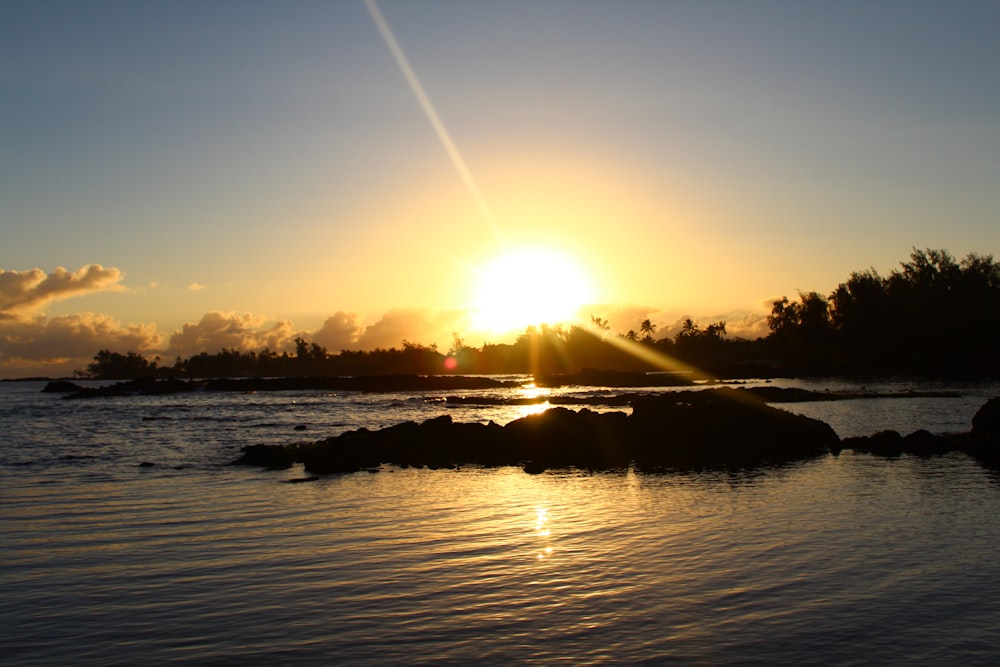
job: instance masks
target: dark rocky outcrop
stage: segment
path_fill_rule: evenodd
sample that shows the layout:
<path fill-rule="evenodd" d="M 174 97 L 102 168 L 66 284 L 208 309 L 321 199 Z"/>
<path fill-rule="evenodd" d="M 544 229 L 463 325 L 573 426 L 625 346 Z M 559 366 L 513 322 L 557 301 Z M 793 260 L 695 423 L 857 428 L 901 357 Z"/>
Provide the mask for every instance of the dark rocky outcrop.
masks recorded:
<path fill-rule="evenodd" d="M 516 465 L 533 474 L 550 468 L 621 469 L 632 465 L 636 470 L 697 469 L 705 468 L 744 469 L 790 462 L 846 449 L 888 457 L 907 455 L 932 456 L 961 450 L 988 467 L 1000 469 L 1000 399 L 992 399 L 978 411 L 969 433 L 937 435 L 922 429 L 904 436 L 894 430 L 840 440 L 828 424 L 768 406 L 750 391 L 724 388 L 662 395 L 631 395 L 632 414 L 553 408 L 506 424 L 455 423 L 448 414 L 421 423 L 407 422 L 375 431 L 360 429 L 308 444 L 248 446 L 236 463 L 282 469 L 300 461 L 312 475 L 377 470 L 383 463 L 405 467 L 456 468 L 465 465 L 495 466 Z"/>
<path fill-rule="evenodd" d="M 983 465 L 994 470 L 1000 470 L 1000 396 L 991 399 L 978 410 L 972 421 L 973 427 L 970 433 L 954 437 L 960 449 L 973 457 Z"/>
<path fill-rule="evenodd" d="M 278 446 L 259 444 L 242 447 L 243 455 L 234 464 L 246 465 L 276 469 L 289 468 L 296 460 L 295 453 L 296 445 Z"/>
<path fill-rule="evenodd" d="M 902 435 L 894 430 L 884 430 L 868 436 L 846 438 L 843 442 L 843 447 L 862 453 L 869 453 L 891 458 L 900 456 L 904 451 L 903 444 L 904 440 Z"/>
<path fill-rule="evenodd" d="M 644 400 L 633 404 L 633 436 L 637 439 L 635 456 L 638 467 L 656 467 L 661 466 L 696 467 L 700 466 L 751 467 L 764 463 L 780 463 L 813 456 L 840 448 L 840 440 L 831 427 L 823 422 L 768 406 L 756 397 L 739 389 L 724 388 Z"/>
<path fill-rule="evenodd" d="M 991 399 L 979 409 L 972 419 L 972 433 L 979 436 L 1000 436 L 1000 397 L 996 397 Z"/>
<path fill-rule="evenodd" d="M 933 434 L 925 430 L 919 430 L 904 436 L 895 431 L 883 431 L 869 436 L 851 437 L 843 440 L 843 447 L 854 451 L 888 457 L 897 457 L 903 454 L 922 456 L 942 455 L 951 452 L 964 452 L 986 466 L 1000 469 L 1000 398 L 993 398 L 981 407 L 973 418 L 971 431 L 966 433 L 955 433 Z"/>
<path fill-rule="evenodd" d="M 632 465 L 645 470 L 676 468 L 747 468 L 802 459 L 840 448 L 840 440 L 827 424 L 771 407 L 745 393 L 729 388 L 645 398 L 635 404 L 632 416 L 621 412 L 597 413 L 587 409 L 576 411 L 558 407 L 502 425 L 455 422 L 447 414 L 421 423 L 408 422 L 375 431 L 360 429 L 306 445 L 257 445 L 246 448 L 238 463 L 271 467 L 299 462 L 312 474 L 353 472 L 388 465 L 440 468 L 468 465 L 519 465 L 529 472 L 571 467 L 598 470 L 618 469 Z"/>
<path fill-rule="evenodd" d="M 933 434 L 923 428 L 907 435 L 902 438 L 902 446 L 904 451 L 920 456 L 928 456 L 944 454 L 951 450 L 952 446 L 944 436 Z"/>

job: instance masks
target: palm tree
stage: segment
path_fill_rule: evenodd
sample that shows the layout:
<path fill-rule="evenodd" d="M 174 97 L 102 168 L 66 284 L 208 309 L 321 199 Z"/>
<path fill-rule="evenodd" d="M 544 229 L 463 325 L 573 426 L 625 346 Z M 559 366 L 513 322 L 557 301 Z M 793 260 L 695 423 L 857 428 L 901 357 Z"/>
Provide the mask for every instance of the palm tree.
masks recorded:
<path fill-rule="evenodd" d="M 643 342 L 652 342 L 654 334 L 656 330 L 656 326 L 652 324 L 651 320 L 647 318 L 641 323 L 640 330 L 643 335 Z"/>

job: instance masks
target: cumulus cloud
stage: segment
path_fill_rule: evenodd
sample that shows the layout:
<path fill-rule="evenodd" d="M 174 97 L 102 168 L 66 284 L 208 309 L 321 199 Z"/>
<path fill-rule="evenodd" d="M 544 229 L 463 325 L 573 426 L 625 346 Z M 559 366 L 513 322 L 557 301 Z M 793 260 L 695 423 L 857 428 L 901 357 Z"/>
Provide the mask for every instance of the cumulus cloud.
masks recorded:
<path fill-rule="evenodd" d="M 730 338 L 744 338 L 750 340 L 754 340 L 760 337 L 766 337 L 770 332 L 767 320 L 767 314 L 763 313 L 749 313 L 749 312 L 727 320 L 727 333 Z"/>
<path fill-rule="evenodd" d="M 405 339 L 414 343 L 446 345 L 450 343 L 454 332 L 463 330 L 469 318 L 465 311 L 435 311 L 427 309 L 392 309 L 372 324 L 362 325 L 358 314 L 339 311 L 326 319 L 318 330 L 311 332 L 296 330 L 289 320 L 280 320 L 268 327 L 266 318 L 247 313 L 241 314 L 214 311 L 207 313 L 196 323 L 187 323 L 170 336 L 167 353 L 172 356 L 189 357 L 203 352 L 214 354 L 224 348 L 244 351 L 268 349 L 278 352 L 294 350 L 297 336 L 323 347 L 332 355 L 347 350 L 399 347 Z"/>
<path fill-rule="evenodd" d="M 123 290 L 121 283 L 125 275 L 117 268 L 91 264 L 72 272 L 58 266 L 50 275 L 38 268 L 22 271 L 6 271 L 0 268 L 0 313 L 8 318 L 36 310 L 51 302 L 94 292 Z"/>
<path fill-rule="evenodd" d="M 44 316 L 10 318 L 0 321 L 0 373 L 5 375 L 42 374 L 67 375 L 86 366 L 100 348 L 118 351 L 134 351 L 144 354 L 154 354 L 160 347 L 162 342 L 154 324 L 121 324 L 109 315 L 93 313 L 79 313 L 49 318 Z"/>
<path fill-rule="evenodd" d="M 416 343 L 445 345 L 451 342 L 453 333 L 465 329 L 468 323 L 468 312 L 460 310 L 438 311 L 415 308 L 413 309 L 393 309 L 385 313 L 379 321 L 366 327 L 358 340 L 358 348 L 366 350 L 381 348 L 397 347 L 405 340 Z"/>
<path fill-rule="evenodd" d="M 274 351 L 288 350 L 294 346 L 293 340 L 298 334 L 293 331 L 292 324 L 286 320 L 281 320 L 264 330 L 266 319 L 249 313 L 241 314 L 214 311 L 204 314 L 198 323 L 185 323 L 182 328 L 171 335 L 169 345 L 169 352 L 185 358 L 202 352 L 215 353 L 223 348 L 247 351 L 268 348 Z"/>
<path fill-rule="evenodd" d="M 332 353 L 337 353 L 342 350 L 349 349 L 357 349 L 358 341 L 364 329 L 358 324 L 358 314 L 340 311 L 327 318 L 319 330 L 312 334 L 311 341 L 325 348 Z"/>
<path fill-rule="evenodd" d="M 267 348 L 274 351 L 282 351 L 294 348 L 294 339 L 297 337 L 307 338 L 306 332 L 294 331 L 292 323 L 288 320 L 283 319 L 278 321 L 267 329 L 258 332 L 258 349 Z"/>

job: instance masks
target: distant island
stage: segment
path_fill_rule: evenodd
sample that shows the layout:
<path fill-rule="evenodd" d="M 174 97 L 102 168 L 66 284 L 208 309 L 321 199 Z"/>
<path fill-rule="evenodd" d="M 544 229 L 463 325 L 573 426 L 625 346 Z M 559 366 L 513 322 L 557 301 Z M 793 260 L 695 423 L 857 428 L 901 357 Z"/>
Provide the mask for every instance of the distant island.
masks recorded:
<path fill-rule="evenodd" d="M 594 316 L 589 326 L 530 327 L 513 343 L 469 346 L 457 335 L 448 351 L 404 340 L 400 348 L 331 352 L 316 343 L 297 337 L 295 351 L 223 349 L 215 354 L 203 353 L 166 365 L 133 352 L 99 351 L 87 368 L 76 372 L 79 378 L 111 380 L 225 378 L 333 377 L 390 375 L 455 376 L 530 374 L 539 379 L 584 373 L 588 369 L 634 373 L 676 371 L 679 383 L 696 379 L 838 375 L 1000 376 L 1000 345 L 995 344 L 1000 327 L 1000 265 L 989 255 L 971 254 L 957 262 L 946 250 L 915 250 L 900 268 L 883 277 L 871 269 L 854 273 L 827 296 L 814 292 L 774 300 L 768 320 L 769 335 L 752 340 L 728 337 L 724 320 L 703 325 L 688 319 L 674 336 L 657 338 L 655 325 L 646 320 L 628 332 L 612 333 L 606 321 Z"/>

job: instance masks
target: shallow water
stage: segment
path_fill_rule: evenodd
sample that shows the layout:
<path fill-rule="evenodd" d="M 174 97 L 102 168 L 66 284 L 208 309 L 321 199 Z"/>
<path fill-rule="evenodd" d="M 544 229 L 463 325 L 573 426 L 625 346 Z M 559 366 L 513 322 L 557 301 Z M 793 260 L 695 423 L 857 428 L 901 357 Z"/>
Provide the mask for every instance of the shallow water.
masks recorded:
<path fill-rule="evenodd" d="M 389 469 L 289 485 L 303 470 L 268 471 L 227 466 L 243 444 L 313 439 L 351 428 L 452 413 L 456 420 L 511 420 L 524 408 L 451 408 L 426 395 L 216 394 L 77 401 L 37 393 L 42 385 L 0 384 L 0 641 L 4 664 L 116 664 L 190 662 L 217 664 L 372 664 L 651 663 L 994 664 L 1000 656 L 1000 566 L 994 556 L 1000 543 L 1000 477 L 962 455 L 888 460 L 847 452 L 785 467 L 735 474 L 585 474 L 566 470 L 531 477 L 516 469 L 441 471 Z M 884 399 L 791 405 L 790 409 L 823 413 L 842 436 L 892 427 L 964 430 L 991 385 L 974 385 L 963 399 Z"/>

